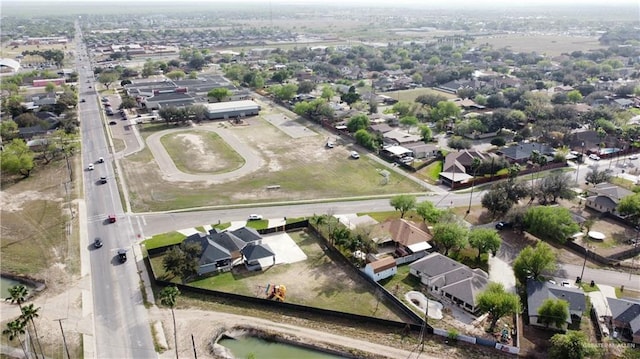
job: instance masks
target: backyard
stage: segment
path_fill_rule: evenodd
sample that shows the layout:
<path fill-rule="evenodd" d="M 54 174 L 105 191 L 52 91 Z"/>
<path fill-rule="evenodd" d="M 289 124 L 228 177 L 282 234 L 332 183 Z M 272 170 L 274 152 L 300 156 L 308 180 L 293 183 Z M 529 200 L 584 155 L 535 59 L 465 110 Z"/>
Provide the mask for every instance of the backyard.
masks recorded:
<path fill-rule="evenodd" d="M 249 296 L 265 298 L 266 285 L 284 285 L 286 289 L 286 302 L 398 321 L 403 321 L 404 317 L 399 316 L 392 307 L 387 306 L 382 296 L 376 295 L 373 287 L 359 276 L 352 268 L 345 264 L 338 258 L 333 258 L 329 252 L 323 250 L 320 240 L 306 231 L 289 232 L 291 237 L 307 256 L 306 260 L 290 264 L 280 264 L 260 272 L 249 272 L 241 266 L 235 267 L 232 271 L 196 280 L 187 284 L 197 287 Z M 163 257 L 159 256 L 150 259 L 156 277 L 178 281 L 180 279 L 168 277 L 162 266 Z"/>

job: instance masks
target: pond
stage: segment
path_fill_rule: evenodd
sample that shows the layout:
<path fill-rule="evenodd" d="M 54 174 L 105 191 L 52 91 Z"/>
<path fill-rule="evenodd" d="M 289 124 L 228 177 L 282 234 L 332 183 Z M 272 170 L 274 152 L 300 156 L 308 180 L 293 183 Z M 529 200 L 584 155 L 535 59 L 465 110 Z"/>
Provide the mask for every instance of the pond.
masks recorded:
<path fill-rule="evenodd" d="M 329 354 L 314 350 L 287 344 L 269 341 L 252 336 L 242 336 L 235 339 L 221 339 L 217 343 L 229 349 L 234 356 L 239 359 L 250 358 L 262 359 L 263 358 L 288 358 L 311 359 L 343 359 L 344 357 Z"/>
<path fill-rule="evenodd" d="M 2 276 L 0 276 L 0 298 L 4 299 L 10 297 L 10 295 L 8 291 L 10 287 L 12 287 L 16 285 L 21 284 L 25 285 L 25 286 L 29 292 L 29 293 L 33 293 L 34 287 L 28 285 L 17 280 L 12 279 Z"/>

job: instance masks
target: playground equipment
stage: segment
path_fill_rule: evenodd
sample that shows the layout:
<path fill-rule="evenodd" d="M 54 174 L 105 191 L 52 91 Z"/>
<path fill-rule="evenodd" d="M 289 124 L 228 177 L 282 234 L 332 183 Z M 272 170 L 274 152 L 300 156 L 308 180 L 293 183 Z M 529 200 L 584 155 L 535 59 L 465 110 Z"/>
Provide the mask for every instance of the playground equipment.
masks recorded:
<path fill-rule="evenodd" d="M 280 302 L 284 302 L 286 294 L 286 287 L 283 285 L 276 285 L 268 284 L 266 288 L 265 293 L 267 295 L 267 299 L 275 299 L 275 300 Z"/>

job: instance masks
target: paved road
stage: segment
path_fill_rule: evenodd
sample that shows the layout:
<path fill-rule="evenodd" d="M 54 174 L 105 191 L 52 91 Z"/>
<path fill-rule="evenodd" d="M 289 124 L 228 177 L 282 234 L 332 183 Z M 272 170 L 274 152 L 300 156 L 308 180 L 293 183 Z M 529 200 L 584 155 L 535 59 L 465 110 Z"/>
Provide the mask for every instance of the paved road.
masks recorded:
<path fill-rule="evenodd" d="M 619 287 L 623 285 L 627 288 L 640 291 L 640 275 L 632 275 L 630 276 L 628 272 L 622 272 L 610 270 L 589 268 L 587 265 L 584 270 L 584 275 L 583 282 L 589 282 L 593 279 L 596 284 L 601 283 L 613 286 Z M 559 267 L 555 274 L 555 279 L 567 279 L 573 283 L 577 277 L 581 275 L 582 271 L 582 265 L 563 264 L 559 264 Z"/>
<path fill-rule="evenodd" d="M 151 336 L 147 313 L 141 298 L 139 269 L 132 251 L 128 253 L 129 260 L 123 264 L 118 263 L 116 256 L 117 249 L 122 248 L 130 249 L 135 239 L 130 221 L 124 216 L 114 175 L 114 165 L 107 145 L 101 105 L 98 99 L 86 51 L 83 46 L 78 46 L 82 53 L 82 59 L 78 64 L 80 97 L 86 101 L 79 104 L 79 115 L 81 123 L 83 165 L 86 169 L 89 163 L 95 164 L 95 170 L 84 172 L 86 212 L 80 214 L 87 227 L 86 235 L 81 237 L 82 274 L 90 276 L 93 301 L 83 301 L 83 311 L 93 312 L 94 338 L 85 336 L 85 357 L 108 358 L 158 358 Z M 93 248 L 92 244 L 95 237 L 103 238 L 104 247 L 97 249 Z M 118 222 L 110 224 L 105 223 L 107 214 L 117 214 Z M 107 183 L 102 185 L 99 181 L 100 176 L 107 176 Z M 80 43 L 81 31 L 77 25 L 77 36 L 76 41 Z M 99 157 L 105 157 L 104 163 L 94 163 Z"/>

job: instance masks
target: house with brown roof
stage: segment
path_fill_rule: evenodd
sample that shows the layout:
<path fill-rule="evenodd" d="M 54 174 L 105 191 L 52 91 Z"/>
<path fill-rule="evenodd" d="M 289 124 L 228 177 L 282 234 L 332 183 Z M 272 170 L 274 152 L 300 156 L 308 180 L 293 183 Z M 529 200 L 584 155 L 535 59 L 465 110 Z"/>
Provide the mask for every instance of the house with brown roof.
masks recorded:
<path fill-rule="evenodd" d="M 618 216 L 617 207 L 621 199 L 634 193 L 633 192 L 613 184 L 604 182 L 606 183 L 600 183 L 587 189 L 588 194 L 586 201 L 585 206 L 601 213 L 609 213 Z"/>
<path fill-rule="evenodd" d="M 364 273 L 371 278 L 376 282 L 394 275 L 397 273 L 397 266 L 396 262 L 394 258 L 390 256 L 386 256 L 370 263 L 367 263 L 363 270 Z"/>
<path fill-rule="evenodd" d="M 488 274 L 479 268 L 472 269 L 437 252 L 434 252 L 410 264 L 410 274 L 418 277 L 423 285 L 433 294 L 460 307 L 469 312 L 475 313 L 478 311 L 476 298 L 480 292 L 484 291 L 489 282 Z"/>
<path fill-rule="evenodd" d="M 380 251 L 385 247 L 392 247 L 396 256 L 403 257 L 414 255 L 413 259 L 423 257 L 432 247 L 428 242 L 432 240 L 432 236 L 424 222 L 414 222 L 401 218 L 399 219 L 389 220 L 377 225 L 372 232 L 373 241 L 377 244 Z"/>
<path fill-rule="evenodd" d="M 453 151 L 447 154 L 444 161 L 443 168 L 439 176 L 439 177 L 443 184 L 450 185 L 453 183 L 463 183 L 473 178 L 474 177 L 468 173 L 472 171 L 472 166 L 474 159 L 478 159 L 482 161 L 489 159 L 491 155 L 474 150 L 465 150 L 459 151 Z"/>

